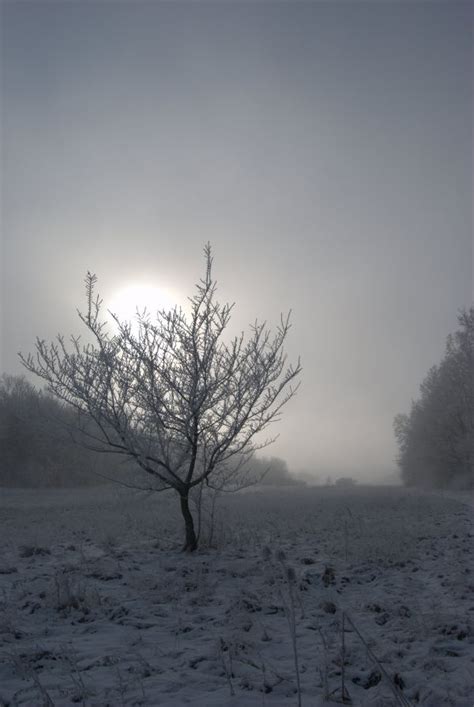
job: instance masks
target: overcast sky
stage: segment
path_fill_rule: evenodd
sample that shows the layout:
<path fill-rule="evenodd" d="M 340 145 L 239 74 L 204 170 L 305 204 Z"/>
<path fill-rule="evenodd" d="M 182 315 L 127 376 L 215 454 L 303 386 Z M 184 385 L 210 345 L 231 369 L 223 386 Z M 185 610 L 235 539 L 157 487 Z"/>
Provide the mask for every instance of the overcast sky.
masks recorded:
<path fill-rule="evenodd" d="M 471 2 L 357 2 L 44 2 L 2 2 L 2 54 L 1 371 L 20 373 L 17 351 L 33 351 L 35 337 L 80 331 L 74 308 L 82 303 L 84 272 L 96 271 L 106 304 L 132 282 L 154 283 L 182 302 L 202 273 L 202 245 L 210 239 L 221 299 L 235 301 L 234 325 L 237 330 L 258 317 L 277 324 L 280 312 L 293 309 L 293 327 L 287 349 L 294 359 L 300 353 L 304 369 L 301 391 L 286 409 L 272 453 L 285 457 L 291 468 L 377 479 L 394 468 L 393 415 L 407 410 L 425 373 L 442 355 L 446 335 L 456 327 L 456 311 L 472 301 L 472 153 L 473 31 Z"/>

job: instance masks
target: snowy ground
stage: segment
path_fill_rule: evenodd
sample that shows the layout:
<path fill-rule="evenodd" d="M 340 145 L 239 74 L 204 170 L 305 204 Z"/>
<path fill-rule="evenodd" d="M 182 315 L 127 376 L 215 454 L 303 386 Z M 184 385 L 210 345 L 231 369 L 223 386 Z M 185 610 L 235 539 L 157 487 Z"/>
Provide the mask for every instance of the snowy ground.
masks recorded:
<path fill-rule="evenodd" d="M 1 490 L 0 519 L 3 540 L 0 561 L 0 705 L 111 705 L 194 705 L 206 707 L 298 705 L 291 624 L 294 617 L 303 706 L 316 707 L 341 698 L 342 680 L 354 705 L 456 705 L 470 707 L 474 704 L 474 623 L 473 508 L 455 499 L 388 488 L 357 488 L 349 492 L 328 488 L 286 489 L 229 496 L 220 502 L 213 545 L 190 556 L 179 553 L 181 527 L 172 495 L 147 497 L 118 487 L 82 490 L 52 491 Z M 341 647 L 344 634 L 344 676 L 341 669 Z"/>

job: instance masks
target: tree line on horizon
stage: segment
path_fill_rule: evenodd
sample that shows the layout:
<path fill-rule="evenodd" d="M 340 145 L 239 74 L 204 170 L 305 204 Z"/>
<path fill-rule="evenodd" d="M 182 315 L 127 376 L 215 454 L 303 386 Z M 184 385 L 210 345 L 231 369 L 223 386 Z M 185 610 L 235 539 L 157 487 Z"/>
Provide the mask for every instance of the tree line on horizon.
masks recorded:
<path fill-rule="evenodd" d="M 394 420 L 394 429 L 399 451 L 397 459 L 403 483 L 408 486 L 442 488 L 468 489 L 474 486 L 474 306 L 458 315 L 459 330 L 447 337 L 445 353 L 441 362 L 430 369 L 421 384 L 419 397 L 412 401 L 410 413 L 397 415 Z M 136 471 L 130 464 L 87 449 L 79 432 L 75 432 L 74 411 L 44 390 L 39 390 L 23 376 L 3 374 L 0 378 L 0 487 L 62 487 L 89 486 L 136 477 Z M 286 461 L 277 457 L 254 457 L 250 463 L 252 474 L 265 484 L 286 485 L 299 482 L 290 474 Z"/>
<path fill-rule="evenodd" d="M 128 461 L 119 460 L 112 455 L 105 455 L 87 448 L 87 442 L 76 424 L 74 411 L 44 390 L 38 389 L 23 376 L 3 374 L 0 378 L 0 486 L 24 488 L 62 488 L 97 485 L 112 482 L 137 481 L 137 467 Z M 255 456 L 249 463 L 249 471 L 265 485 L 289 485 L 299 483 L 290 472 L 286 460 L 275 456 L 269 457 Z M 144 482 L 143 477 L 136 485 Z"/>
<path fill-rule="evenodd" d="M 403 482 L 408 486 L 459 489 L 470 489 L 474 487 L 474 306 L 466 310 L 461 310 L 458 317 L 458 330 L 447 337 L 445 352 L 442 361 L 430 369 L 421 384 L 418 398 L 412 401 L 410 413 L 397 415 L 394 420 L 394 430 L 399 449 L 398 462 Z"/>

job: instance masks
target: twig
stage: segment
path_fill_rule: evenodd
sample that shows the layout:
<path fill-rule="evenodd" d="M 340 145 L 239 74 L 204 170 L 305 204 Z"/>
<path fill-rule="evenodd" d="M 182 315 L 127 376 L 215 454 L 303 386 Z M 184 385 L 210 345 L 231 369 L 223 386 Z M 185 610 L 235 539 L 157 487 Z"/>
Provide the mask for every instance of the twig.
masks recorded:
<path fill-rule="evenodd" d="M 411 707 L 411 703 L 389 676 L 385 669 L 373 652 L 372 650 L 363 636 L 355 625 L 353 621 L 347 613 L 348 612 L 343 612 L 343 620 L 344 622 L 344 617 L 351 626 L 355 633 L 366 649 L 368 655 L 378 668 L 383 677 L 386 679 L 397 702 L 405 707 Z"/>

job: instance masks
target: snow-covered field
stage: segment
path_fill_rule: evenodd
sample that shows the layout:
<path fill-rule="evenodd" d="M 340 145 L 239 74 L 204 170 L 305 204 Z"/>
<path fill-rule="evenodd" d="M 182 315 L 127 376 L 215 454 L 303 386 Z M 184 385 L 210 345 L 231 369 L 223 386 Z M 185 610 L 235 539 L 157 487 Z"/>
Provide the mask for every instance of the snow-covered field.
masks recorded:
<path fill-rule="evenodd" d="M 341 699 L 343 684 L 354 705 L 474 705 L 474 622 L 473 509 L 461 500 L 391 488 L 304 488 L 258 491 L 226 497 L 219 502 L 212 547 L 187 556 L 179 552 L 182 530 L 174 496 L 143 496 L 119 487 L 59 491 L 0 490 L 2 549 L 0 560 L 0 705 L 143 705 L 223 707 L 229 705 L 298 705 L 292 626 L 294 620 L 302 705 L 315 707 Z"/>

